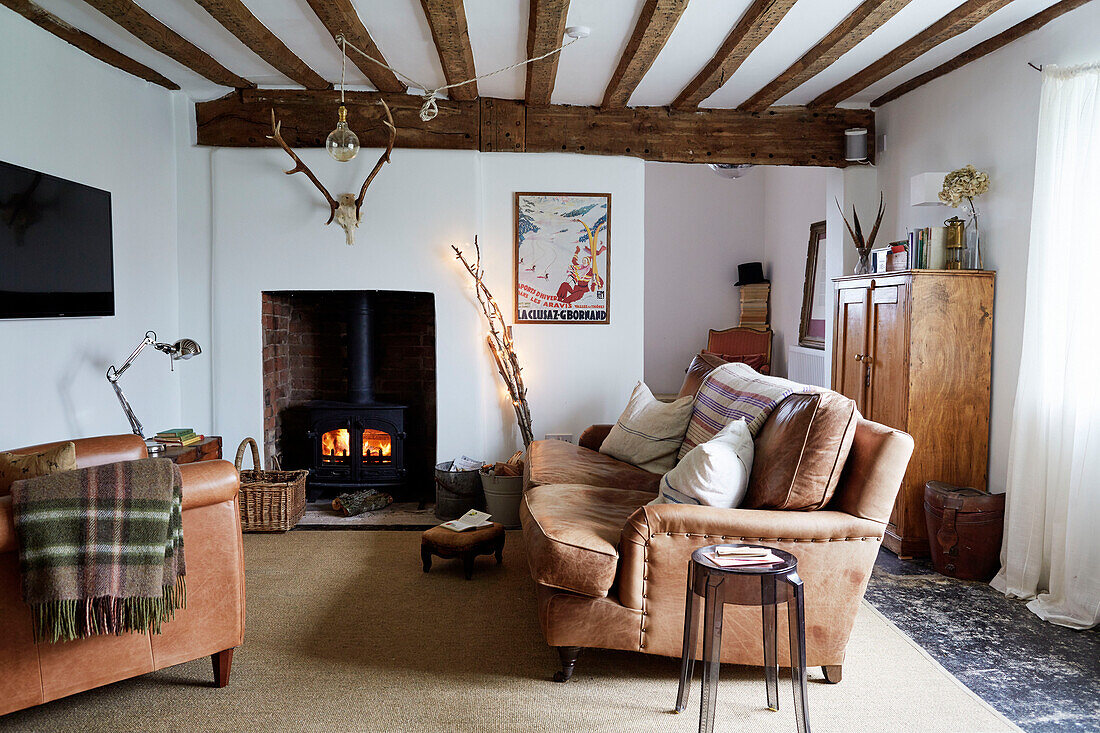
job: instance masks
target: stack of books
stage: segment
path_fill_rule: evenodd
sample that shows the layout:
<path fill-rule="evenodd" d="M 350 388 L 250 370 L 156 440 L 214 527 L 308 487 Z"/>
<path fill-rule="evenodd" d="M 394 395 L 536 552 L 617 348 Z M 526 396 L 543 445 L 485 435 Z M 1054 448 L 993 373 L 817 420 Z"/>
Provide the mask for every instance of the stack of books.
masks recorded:
<path fill-rule="evenodd" d="M 721 568 L 769 566 L 783 561 L 767 548 L 740 546 L 734 546 L 718 546 L 712 551 L 706 552 L 706 558 Z"/>
<path fill-rule="evenodd" d="M 166 445 L 187 446 L 200 442 L 204 436 L 196 434 L 192 428 L 178 428 L 159 432 L 154 437 L 155 441 Z"/>
<path fill-rule="evenodd" d="M 740 286 L 740 327 L 768 328 L 769 323 L 769 309 L 770 283 L 754 283 Z"/>
<path fill-rule="evenodd" d="M 911 269 L 933 269 L 937 270 L 946 268 L 946 226 L 935 226 L 924 228 L 909 232 L 909 241 L 910 265 Z"/>

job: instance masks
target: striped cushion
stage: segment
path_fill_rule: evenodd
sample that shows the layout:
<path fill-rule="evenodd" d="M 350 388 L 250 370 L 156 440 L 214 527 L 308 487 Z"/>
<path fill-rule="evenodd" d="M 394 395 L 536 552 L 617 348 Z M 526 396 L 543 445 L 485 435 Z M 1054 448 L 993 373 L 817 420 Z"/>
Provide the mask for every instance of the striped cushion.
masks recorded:
<path fill-rule="evenodd" d="M 739 419 L 747 422 L 751 436 L 755 438 L 770 414 L 780 401 L 792 393 L 810 391 L 806 386 L 780 378 L 761 375 L 744 363 L 733 362 L 719 366 L 706 377 L 697 393 L 686 435 L 678 456 L 680 460 L 694 447 L 708 441 L 733 420 Z"/>

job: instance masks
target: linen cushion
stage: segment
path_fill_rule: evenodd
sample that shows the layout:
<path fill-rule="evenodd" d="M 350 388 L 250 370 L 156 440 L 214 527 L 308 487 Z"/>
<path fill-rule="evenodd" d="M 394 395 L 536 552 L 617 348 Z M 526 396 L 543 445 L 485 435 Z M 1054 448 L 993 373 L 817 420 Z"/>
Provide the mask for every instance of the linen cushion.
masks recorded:
<path fill-rule="evenodd" d="M 581 484 L 598 487 L 643 491 L 655 495 L 661 477 L 593 450 L 559 440 L 538 440 L 531 444 L 524 466 L 524 483 L 525 491 L 540 485 L 563 484 Z"/>
<path fill-rule="evenodd" d="M 41 451 L 29 453 L 0 453 L 0 495 L 9 494 L 11 485 L 16 481 L 77 469 L 76 451 L 74 442 L 66 442 Z"/>
<path fill-rule="evenodd" d="M 853 401 L 835 392 L 824 391 L 816 394 L 793 394 L 784 399 L 771 414 L 757 437 L 752 473 L 744 506 L 751 509 L 814 510 L 826 506 L 835 491 L 853 442 L 859 417 Z"/>
<path fill-rule="evenodd" d="M 746 494 L 753 465 L 754 445 L 745 420 L 734 420 L 706 442 L 695 447 L 670 471 L 661 480 L 659 496 L 650 504 L 677 503 L 726 508 L 733 508 L 740 505 Z"/>
<path fill-rule="evenodd" d="M 693 398 L 689 396 L 682 397 L 668 404 L 656 399 L 646 385 L 639 382 L 633 392 L 626 408 L 600 447 L 601 453 L 626 462 L 653 473 L 663 474 L 674 466 L 692 413 Z"/>
<path fill-rule="evenodd" d="M 729 361 L 709 352 L 704 351 L 693 358 L 685 374 L 685 378 L 677 396 L 678 398 L 688 396 L 694 397 L 706 376 L 715 368 Z"/>
<path fill-rule="evenodd" d="M 694 447 L 710 439 L 734 419 L 746 420 L 751 435 L 755 438 L 768 416 L 778 403 L 790 394 L 809 390 L 805 386 L 791 381 L 759 374 L 746 364 L 734 362 L 719 366 L 707 376 L 696 395 L 687 432 L 679 453 L 681 459 Z"/>
<path fill-rule="evenodd" d="M 520 507 L 520 513 L 530 572 L 535 581 L 544 586 L 563 589 L 595 598 L 606 597 L 617 576 L 619 557 L 618 545 L 621 533 L 629 516 L 652 498 L 653 494 L 579 485 L 546 485 L 526 491 Z"/>

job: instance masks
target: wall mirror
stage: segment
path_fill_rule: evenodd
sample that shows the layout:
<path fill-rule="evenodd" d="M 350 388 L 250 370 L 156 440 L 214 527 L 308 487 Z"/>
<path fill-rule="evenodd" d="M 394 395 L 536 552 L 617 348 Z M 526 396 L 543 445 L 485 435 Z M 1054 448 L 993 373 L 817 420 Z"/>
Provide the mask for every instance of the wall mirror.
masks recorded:
<path fill-rule="evenodd" d="M 799 346 L 820 349 L 825 349 L 825 325 L 827 302 L 826 288 L 827 282 L 825 271 L 825 246 L 826 224 L 823 220 L 810 225 L 806 270 L 799 335 Z"/>

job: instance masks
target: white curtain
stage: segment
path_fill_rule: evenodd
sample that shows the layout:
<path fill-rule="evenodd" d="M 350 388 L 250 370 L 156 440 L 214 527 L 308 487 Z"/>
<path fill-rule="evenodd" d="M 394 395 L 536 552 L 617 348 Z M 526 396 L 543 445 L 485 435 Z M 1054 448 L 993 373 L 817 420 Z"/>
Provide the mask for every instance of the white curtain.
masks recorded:
<path fill-rule="evenodd" d="M 1043 72 L 1021 364 L 1011 439 L 1005 532 L 1001 555 L 1002 569 L 991 584 L 1008 595 L 1029 599 L 1028 608 L 1047 621 L 1075 628 L 1088 628 L 1100 622 L 1100 65 L 1062 69 L 1048 66 Z"/>

